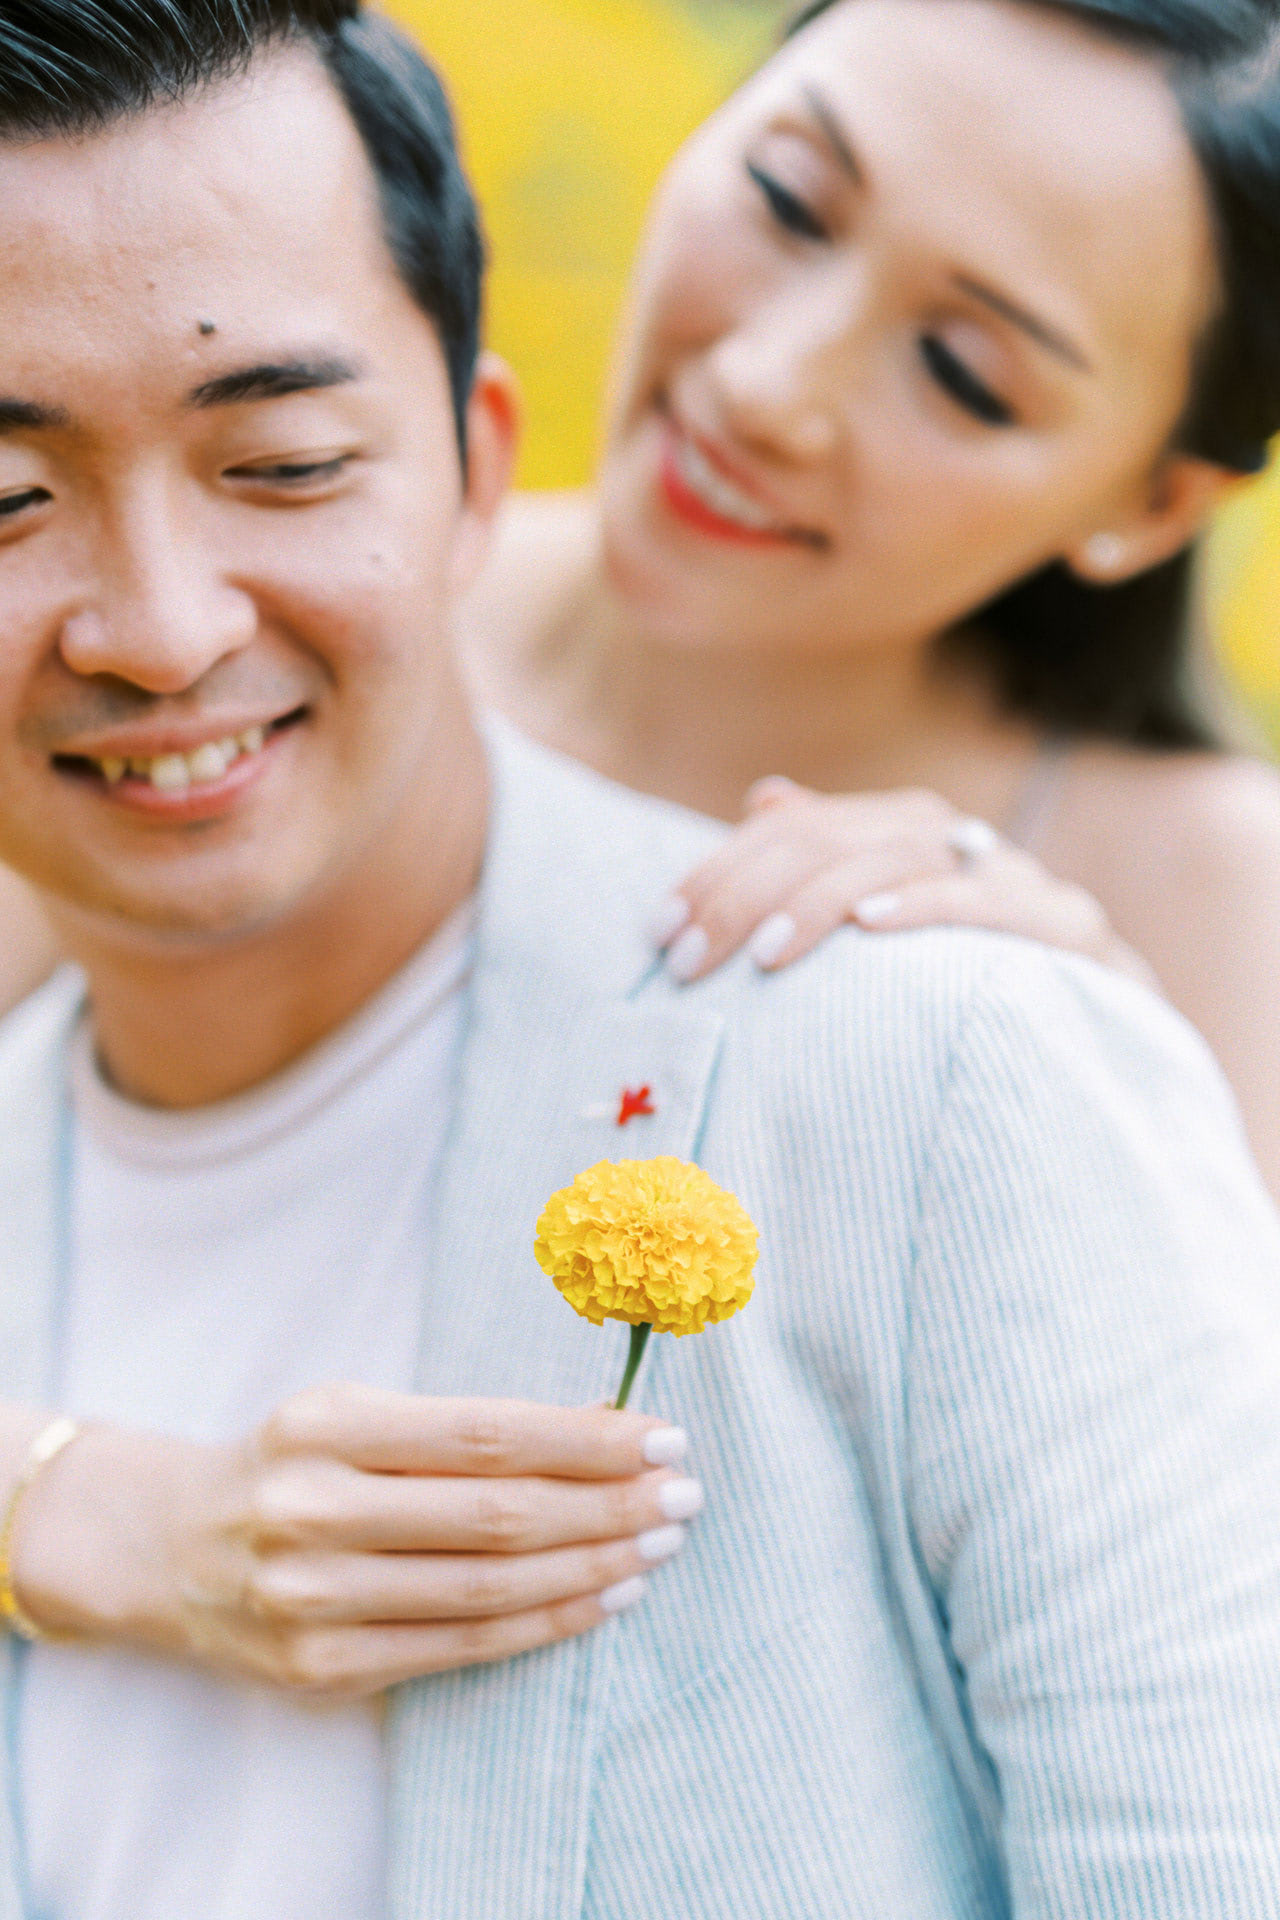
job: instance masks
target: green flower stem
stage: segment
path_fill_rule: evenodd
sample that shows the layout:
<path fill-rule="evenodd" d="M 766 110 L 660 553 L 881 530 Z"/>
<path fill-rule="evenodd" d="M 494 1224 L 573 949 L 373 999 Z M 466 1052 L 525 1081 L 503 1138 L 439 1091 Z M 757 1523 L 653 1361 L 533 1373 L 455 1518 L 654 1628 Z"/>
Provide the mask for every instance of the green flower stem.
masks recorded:
<path fill-rule="evenodd" d="M 651 1324 L 641 1323 L 631 1327 L 629 1356 L 617 1398 L 614 1404 L 616 1410 L 624 1409 L 650 1335 L 653 1330 Z"/>

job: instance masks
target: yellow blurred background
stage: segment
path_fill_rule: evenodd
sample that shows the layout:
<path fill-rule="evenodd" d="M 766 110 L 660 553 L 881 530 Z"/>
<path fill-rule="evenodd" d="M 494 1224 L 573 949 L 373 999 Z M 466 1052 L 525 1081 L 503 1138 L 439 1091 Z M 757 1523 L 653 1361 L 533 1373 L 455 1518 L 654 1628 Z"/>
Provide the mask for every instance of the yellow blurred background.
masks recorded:
<path fill-rule="evenodd" d="M 669 156 L 769 46 L 783 9 L 772 0 L 385 0 L 390 13 L 416 32 L 449 81 L 461 122 L 464 151 L 485 212 L 492 254 L 488 338 L 514 365 L 524 388 L 528 424 L 520 481 L 538 488 L 580 485 L 589 475 L 606 377 L 608 349 L 649 195 Z M 1207 593 L 1215 638 L 1228 673 L 1276 746 L 1280 748 L 1280 471 L 1275 468 L 1224 513 L 1210 556 Z"/>

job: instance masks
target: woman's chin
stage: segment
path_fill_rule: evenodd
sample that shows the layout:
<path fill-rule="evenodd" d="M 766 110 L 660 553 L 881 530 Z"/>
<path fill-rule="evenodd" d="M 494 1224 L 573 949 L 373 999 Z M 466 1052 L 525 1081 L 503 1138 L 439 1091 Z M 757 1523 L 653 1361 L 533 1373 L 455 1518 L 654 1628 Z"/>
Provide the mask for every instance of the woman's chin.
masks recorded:
<path fill-rule="evenodd" d="M 607 583 L 624 616 L 652 644 L 684 649 L 736 648 L 744 643 L 741 602 L 736 595 L 716 593 L 708 580 L 695 578 L 656 542 L 646 540 L 632 527 L 617 541 L 606 536 L 601 550 Z"/>
<path fill-rule="evenodd" d="M 645 514 L 630 510 L 620 501 L 612 513 L 607 502 L 602 517 L 601 558 L 610 593 L 633 625 L 655 644 L 701 650 L 750 649 L 763 612 L 759 592 L 753 592 L 724 555 L 710 555 L 699 564 Z"/>

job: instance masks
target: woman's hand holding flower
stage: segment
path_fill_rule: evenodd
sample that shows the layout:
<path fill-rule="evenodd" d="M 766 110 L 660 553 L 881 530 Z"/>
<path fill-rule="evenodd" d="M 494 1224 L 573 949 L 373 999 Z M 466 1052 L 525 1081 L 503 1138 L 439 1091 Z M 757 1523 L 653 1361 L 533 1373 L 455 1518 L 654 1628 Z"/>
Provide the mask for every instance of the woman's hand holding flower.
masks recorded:
<path fill-rule="evenodd" d="M 661 1420 L 599 1408 L 566 1409 L 509 1401 L 433 1399 L 338 1384 L 295 1395 L 239 1446 L 213 1446 L 90 1426 L 30 1489 L 14 1540 L 15 1585 L 26 1612 L 47 1632 L 140 1646 L 292 1690 L 334 1696 L 370 1694 L 419 1675 L 507 1657 L 584 1632 L 639 1596 L 640 1574 L 680 1546 L 680 1526 L 702 1503 L 697 1484 L 671 1471 L 684 1452 L 684 1435 Z"/>

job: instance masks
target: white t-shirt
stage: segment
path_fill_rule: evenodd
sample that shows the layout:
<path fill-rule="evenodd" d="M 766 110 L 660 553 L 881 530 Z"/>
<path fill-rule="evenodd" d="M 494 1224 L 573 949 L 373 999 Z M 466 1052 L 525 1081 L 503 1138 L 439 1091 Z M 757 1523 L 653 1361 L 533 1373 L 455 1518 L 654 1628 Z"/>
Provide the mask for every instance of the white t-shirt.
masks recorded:
<path fill-rule="evenodd" d="M 452 1101 L 470 944 L 470 911 L 459 916 L 343 1029 L 266 1086 L 208 1109 L 171 1114 L 127 1103 L 101 1081 L 86 1030 L 73 1052 L 73 1251 L 58 1400 L 72 1414 L 214 1442 L 244 1435 L 292 1391 L 327 1380 L 354 1380 L 407 1391 L 413 1379 L 430 1232 L 430 1199 Z M 386 1912 L 384 1763 L 378 1703 L 315 1703 L 127 1651 L 38 1645 L 26 1652 L 19 1727 L 20 1787 L 31 1897 L 41 1920 L 382 1920 Z"/>

